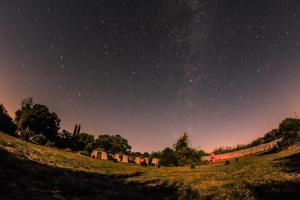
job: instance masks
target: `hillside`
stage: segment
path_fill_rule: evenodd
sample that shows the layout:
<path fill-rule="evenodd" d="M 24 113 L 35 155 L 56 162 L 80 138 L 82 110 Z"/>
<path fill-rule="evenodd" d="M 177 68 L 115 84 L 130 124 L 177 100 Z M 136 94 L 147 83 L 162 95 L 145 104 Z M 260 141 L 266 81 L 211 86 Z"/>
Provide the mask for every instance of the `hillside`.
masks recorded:
<path fill-rule="evenodd" d="M 160 167 L 143 167 L 133 164 L 126 164 L 95 160 L 69 151 L 35 145 L 4 134 L 0 132 L 0 199 L 23 199 L 27 197 L 31 199 L 145 199 L 269 199 L 300 199 L 300 144 L 294 145 L 287 150 L 276 154 L 256 154 L 240 158 L 237 162 L 233 159 L 228 166 L 221 162 L 198 166 L 194 170 L 187 167 Z"/>

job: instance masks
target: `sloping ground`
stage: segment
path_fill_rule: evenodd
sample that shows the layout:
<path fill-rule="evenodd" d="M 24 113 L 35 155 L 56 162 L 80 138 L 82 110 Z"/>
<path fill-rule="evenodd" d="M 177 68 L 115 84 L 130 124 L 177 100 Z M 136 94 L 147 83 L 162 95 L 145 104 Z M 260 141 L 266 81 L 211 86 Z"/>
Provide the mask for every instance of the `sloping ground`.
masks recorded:
<path fill-rule="evenodd" d="M 286 151 L 274 154 L 257 154 L 240 158 L 238 162 L 234 161 L 225 166 L 223 162 L 200 166 L 193 169 L 186 167 L 159 168 L 155 167 L 143 167 L 132 164 L 124 164 L 95 160 L 66 151 L 35 145 L 0 133 L 0 199 L 126 199 L 242 199 L 300 199 L 300 145 L 295 145 Z"/>

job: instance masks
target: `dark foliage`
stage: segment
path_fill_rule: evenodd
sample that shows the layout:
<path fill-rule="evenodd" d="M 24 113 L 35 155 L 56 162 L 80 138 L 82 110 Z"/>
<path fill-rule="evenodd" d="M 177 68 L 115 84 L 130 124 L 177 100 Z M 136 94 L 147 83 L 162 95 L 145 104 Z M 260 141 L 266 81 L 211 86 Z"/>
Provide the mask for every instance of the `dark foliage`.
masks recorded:
<path fill-rule="evenodd" d="M 79 134 L 81 130 L 81 125 L 77 125 L 77 123 L 74 128 L 73 135 L 74 136 Z"/>
<path fill-rule="evenodd" d="M 251 147 L 258 146 L 262 144 L 268 143 L 277 139 L 283 139 L 278 143 L 278 147 L 275 148 L 271 151 L 268 153 L 273 153 L 278 152 L 300 141 L 299 133 L 300 131 L 300 119 L 294 118 L 286 118 L 280 123 L 278 128 L 272 130 L 264 135 L 264 136 L 257 139 L 246 145 L 237 145 L 237 147 L 221 147 L 217 149 L 213 150 L 215 154 L 222 154 L 239 150 L 244 149 Z"/>
<path fill-rule="evenodd" d="M 74 151 L 87 151 L 90 153 L 96 146 L 94 138 L 94 136 L 87 133 L 78 133 L 78 131 L 75 135 L 65 130 L 63 130 L 58 136 L 56 140 L 56 146 L 60 148 L 68 148 Z"/>
<path fill-rule="evenodd" d="M 131 148 L 131 147 L 126 139 L 119 135 L 111 135 L 113 136 L 105 135 L 99 135 L 95 142 L 95 147 L 103 149 L 108 152 L 111 153 L 123 153 L 127 154 L 130 152 Z"/>
<path fill-rule="evenodd" d="M 78 151 L 87 150 L 87 148 L 89 148 L 88 150 L 91 150 L 91 147 L 87 145 L 93 144 L 94 140 L 94 136 L 87 133 L 78 133 L 74 136 L 73 137 L 73 141 L 72 150 Z"/>
<path fill-rule="evenodd" d="M 0 106 L 0 131 L 1 131 L 8 134 L 13 135 L 15 134 L 17 127 L 14 123 L 12 119 L 9 115 L 7 111 L 3 105 L 1 103 Z"/>
<path fill-rule="evenodd" d="M 22 101 L 20 109 L 16 111 L 16 116 L 15 120 L 19 128 L 24 131 L 26 130 L 30 131 L 34 134 L 41 134 L 45 136 L 51 141 L 55 141 L 58 131 L 60 127 L 60 120 L 57 115 L 53 112 L 51 113 L 47 107 L 47 106 L 39 104 L 34 104 L 31 98 L 29 98 Z"/>
<path fill-rule="evenodd" d="M 69 132 L 65 130 L 64 130 L 60 133 L 59 133 L 56 139 L 55 144 L 58 148 L 68 148 L 72 149 L 73 143 L 73 135 Z"/>
<path fill-rule="evenodd" d="M 231 164 L 230 163 L 230 161 L 229 160 L 225 160 L 224 164 L 227 165 Z"/>
<path fill-rule="evenodd" d="M 177 160 L 178 164 L 182 166 L 185 165 L 189 165 L 197 163 L 199 163 L 202 155 L 206 153 L 205 152 L 201 150 L 199 151 L 197 151 L 189 146 L 189 142 L 187 133 L 184 133 L 177 141 L 173 146 Z"/>
<path fill-rule="evenodd" d="M 166 148 L 162 151 L 162 153 L 160 163 L 161 166 L 178 166 L 178 162 L 174 151 L 170 148 L 168 147 Z"/>

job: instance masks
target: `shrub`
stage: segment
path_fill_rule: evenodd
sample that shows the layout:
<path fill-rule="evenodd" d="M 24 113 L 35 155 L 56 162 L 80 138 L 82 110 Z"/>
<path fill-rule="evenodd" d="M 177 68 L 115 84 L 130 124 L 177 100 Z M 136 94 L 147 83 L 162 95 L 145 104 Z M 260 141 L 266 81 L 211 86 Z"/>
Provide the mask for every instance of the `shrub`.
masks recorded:
<path fill-rule="evenodd" d="M 229 160 L 225 160 L 225 163 L 223 164 L 228 165 L 230 164 L 230 161 Z"/>
<path fill-rule="evenodd" d="M 239 158 L 236 158 L 235 161 L 238 162 L 239 160 Z"/>
<path fill-rule="evenodd" d="M 141 162 L 141 166 L 147 166 L 149 165 L 145 162 Z"/>
<path fill-rule="evenodd" d="M 190 169 L 195 169 L 196 165 L 195 167 L 195 164 L 191 164 L 190 167 Z"/>
<path fill-rule="evenodd" d="M 90 156 L 90 154 L 88 150 L 85 150 L 78 152 L 82 155 L 86 156 Z"/>
<path fill-rule="evenodd" d="M 48 140 L 46 144 L 44 145 L 46 146 L 55 148 L 53 147 L 55 147 L 55 143 L 51 142 Z"/>
<path fill-rule="evenodd" d="M 22 139 L 28 141 L 29 141 L 30 138 L 34 135 L 31 131 L 27 130 L 19 130 L 18 132 L 17 130 L 17 135 Z"/>
<path fill-rule="evenodd" d="M 161 166 L 178 166 L 178 162 L 174 151 L 170 148 L 169 147 L 165 148 L 162 152 L 162 154 L 160 162 Z"/>
<path fill-rule="evenodd" d="M 40 135 L 35 135 L 30 138 L 29 141 L 35 144 L 44 145 L 46 144 L 48 140 L 47 139 L 44 135 L 38 134 Z"/>

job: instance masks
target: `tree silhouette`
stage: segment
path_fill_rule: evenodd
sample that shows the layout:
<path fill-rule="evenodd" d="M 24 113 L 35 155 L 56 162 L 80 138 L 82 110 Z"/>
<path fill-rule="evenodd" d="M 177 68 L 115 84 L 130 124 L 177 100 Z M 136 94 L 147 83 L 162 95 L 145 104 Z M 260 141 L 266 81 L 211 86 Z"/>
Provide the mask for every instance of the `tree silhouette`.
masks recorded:
<path fill-rule="evenodd" d="M 189 141 L 187 133 L 185 132 L 177 141 L 173 146 L 177 160 L 179 165 L 184 165 L 196 163 L 200 161 L 201 153 L 200 151 L 198 152 L 194 149 L 190 147 L 189 146 Z"/>
<path fill-rule="evenodd" d="M 39 104 L 34 104 L 31 97 L 26 99 L 21 102 L 21 107 L 20 109 L 16 111 L 16 116 L 15 120 L 19 128 L 20 129 L 24 131 L 28 130 L 32 132 L 34 134 L 41 134 L 47 137 L 50 141 L 54 141 L 60 128 L 60 120 L 55 112 L 50 112 L 47 106 Z"/>
<path fill-rule="evenodd" d="M 2 131 L 8 134 L 13 135 L 15 134 L 17 128 L 12 119 L 9 115 L 7 111 L 3 105 L 1 103 L 0 105 L 0 131 Z"/>
<path fill-rule="evenodd" d="M 172 148 L 166 147 L 168 148 L 165 148 L 162 152 L 161 156 L 160 165 L 165 166 L 178 166 L 178 164 L 176 156 L 174 150 L 170 149 Z"/>

